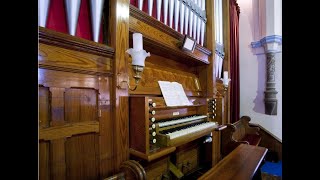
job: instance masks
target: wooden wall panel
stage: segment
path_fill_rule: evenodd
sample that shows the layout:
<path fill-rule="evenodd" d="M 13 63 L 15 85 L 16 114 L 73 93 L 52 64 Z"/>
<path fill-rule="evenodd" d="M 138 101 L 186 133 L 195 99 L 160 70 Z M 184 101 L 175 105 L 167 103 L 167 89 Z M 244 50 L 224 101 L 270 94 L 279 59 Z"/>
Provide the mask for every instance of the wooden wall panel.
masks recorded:
<path fill-rule="evenodd" d="M 50 162 L 49 145 L 50 145 L 48 141 L 42 141 L 40 142 L 39 143 L 39 180 L 49 180 L 50 178 L 50 168 L 49 164 Z"/>
<path fill-rule="evenodd" d="M 39 63 L 38 75 L 39 93 L 39 126 L 41 127 L 39 131 L 39 153 L 41 157 L 39 161 L 43 166 L 40 170 L 40 174 L 42 179 L 58 180 L 62 179 L 98 179 L 109 176 L 113 173 L 114 167 L 114 153 L 113 128 L 114 124 L 111 120 L 111 87 L 113 62 L 108 49 L 96 44 L 92 43 L 87 44 L 76 38 L 67 35 L 63 35 L 66 39 L 61 38 L 60 35 L 50 31 L 50 35 L 44 34 L 42 31 L 40 42 L 45 42 L 39 44 L 39 53 L 38 57 Z M 78 45 L 82 47 L 76 47 L 69 44 Z M 92 48 L 87 50 L 83 47 Z"/>
<path fill-rule="evenodd" d="M 94 89 L 88 89 L 70 88 L 65 91 L 65 113 L 66 121 L 70 123 L 89 121 L 97 121 L 98 119 L 98 92 Z"/>
<path fill-rule="evenodd" d="M 39 97 L 38 99 L 39 105 L 38 104 L 39 110 L 39 129 L 49 127 L 50 115 L 50 101 L 49 103 L 50 95 L 49 88 L 45 87 L 39 87 L 38 93 Z"/>
<path fill-rule="evenodd" d="M 278 156 L 279 160 L 282 160 L 282 142 L 281 142 L 267 131 L 267 130 L 260 126 L 257 127 L 260 127 L 260 134 L 262 139 L 261 140 L 259 146 L 265 147 L 268 148 L 269 151 L 276 152 L 276 153 Z"/>
<path fill-rule="evenodd" d="M 99 138 L 97 134 L 87 134 L 81 135 L 74 136 L 70 138 L 67 138 L 65 146 L 65 153 L 67 170 L 66 175 L 66 179 L 71 180 L 95 180 L 100 178 L 99 175 Z"/>
<path fill-rule="evenodd" d="M 130 91 L 130 94 L 146 94 L 161 95 L 160 87 L 159 86 L 158 81 L 172 81 L 177 82 L 182 84 L 187 95 L 190 96 L 197 96 L 201 95 L 201 90 L 197 86 L 195 82 L 198 78 L 196 74 L 196 69 L 193 67 L 187 66 L 184 64 L 169 60 L 165 58 L 152 54 L 146 60 L 146 65 L 143 72 L 142 77 L 138 86 L 135 91 Z M 134 86 L 133 71 L 131 68 L 129 71 L 130 82 L 130 86 Z M 199 84 L 200 87 L 200 81 Z"/>
<path fill-rule="evenodd" d="M 38 54 L 39 67 L 43 67 L 48 69 L 57 70 L 61 70 L 67 72 L 77 72 L 86 74 L 105 75 L 111 74 L 112 66 L 112 62 L 110 58 L 100 56 L 77 51 L 60 47 L 44 44 L 39 44 L 39 56 Z"/>
<path fill-rule="evenodd" d="M 129 0 L 110 0 L 109 13 L 109 28 L 108 30 L 109 34 L 110 44 L 115 50 L 114 60 L 113 65 L 113 73 L 116 75 L 120 74 L 127 78 L 128 76 L 128 54 L 125 53 L 129 46 Z M 113 164 L 114 172 L 118 172 L 120 167 L 121 163 L 129 159 L 129 143 L 128 132 L 129 120 L 128 113 L 129 115 L 128 104 L 128 89 L 121 89 L 117 88 L 117 78 L 113 78 L 111 85 L 112 115 L 114 135 L 113 138 L 114 142 L 112 146 L 114 155 Z"/>

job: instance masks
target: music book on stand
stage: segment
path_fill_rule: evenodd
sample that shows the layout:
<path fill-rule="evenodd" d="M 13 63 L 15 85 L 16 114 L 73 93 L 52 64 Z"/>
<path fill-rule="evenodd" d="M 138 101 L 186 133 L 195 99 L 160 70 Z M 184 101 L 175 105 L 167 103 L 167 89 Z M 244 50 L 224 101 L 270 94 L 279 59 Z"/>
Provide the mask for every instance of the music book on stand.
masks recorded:
<path fill-rule="evenodd" d="M 181 84 L 176 82 L 162 81 L 158 81 L 160 88 L 164 98 L 165 102 L 167 106 L 178 106 L 193 105 L 188 99 L 186 95 L 182 85 Z"/>

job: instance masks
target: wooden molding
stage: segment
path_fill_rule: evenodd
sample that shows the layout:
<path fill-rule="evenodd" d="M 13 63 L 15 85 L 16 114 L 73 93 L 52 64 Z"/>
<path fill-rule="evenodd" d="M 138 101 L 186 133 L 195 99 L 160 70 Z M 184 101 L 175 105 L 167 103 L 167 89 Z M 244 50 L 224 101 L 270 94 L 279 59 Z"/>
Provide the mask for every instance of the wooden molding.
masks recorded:
<path fill-rule="evenodd" d="M 48 45 L 53 45 L 65 48 L 84 52 L 110 58 L 113 58 L 115 53 L 114 49 L 103 44 L 98 43 L 81 38 L 73 36 L 63 33 L 48 29 L 47 28 L 39 27 L 39 43 L 50 44 Z"/>
<path fill-rule="evenodd" d="M 39 140 L 51 140 L 63 138 L 68 137 L 70 137 L 74 135 L 88 133 L 93 133 L 91 132 L 98 133 L 99 131 L 99 122 L 95 121 L 88 121 L 86 122 L 82 122 L 69 124 L 62 126 L 52 127 L 41 129 L 39 131 Z"/>
<path fill-rule="evenodd" d="M 184 36 L 178 32 L 166 25 L 144 12 L 140 10 L 131 4 L 130 5 L 130 16 L 134 17 L 139 20 L 144 22 L 149 25 L 154 27 L 171 36 L 177 39 L 182 42 L 184 38 Z M 208 56 L 209 56 L 213 53 L 211 51 L 204 47 L 198 44 L 197 43 L 195 49 L 196 49 L 205 54 Z"/>
<path fill-rule="evenodd" d="M 85 74 L 101 76 L 111 76 L 114 74 L 111 72 L 102 72 L 92 71 L 80 69 L 70 68 L 64 67 L 60 67 L 52 65 L 48 65 L 40 63 L 39 62 L 39 66 L 37 67 L 44 69 L 59 71 L 75 73 Z"/>

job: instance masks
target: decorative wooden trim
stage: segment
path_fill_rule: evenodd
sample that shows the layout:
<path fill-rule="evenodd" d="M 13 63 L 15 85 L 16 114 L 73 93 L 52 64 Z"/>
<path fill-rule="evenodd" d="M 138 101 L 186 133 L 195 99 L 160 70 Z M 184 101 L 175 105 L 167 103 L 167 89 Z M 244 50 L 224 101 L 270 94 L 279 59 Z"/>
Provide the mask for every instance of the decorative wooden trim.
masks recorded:
<path fill-rule="evenodd" d="M 131 148 L 129 150 L 130 154 L 145 160 L 149 161 L 149 162 L 164 156 L 169 154 L 175 151 L 176 149 L 177 148 L 173 146 L 171 147 L 166 147 L 154 153 L 150 154 L 148 154 L 148 155 L 141 152 L 135 150 Z"/>
<path fill-rule="evenodd" d="M 103 44 L 98 43 L 84 39 L 66 34 L 41 27 L 39 27 L 39 43 L 44 43 L 46 44 L 53 45 L 65 48 L 84 52 L 97 55 L 106 57 L 113 58 L 115 53 L 114 49 Z"/>
<path fill-rule="evenodd" d="M 99 72 L 86 70 L 82 69 L 78 69 L 72 68 L 63 67 L 48 65 L 40 63 L 39 62 L 39 66 L 37 67 L 44 69 L 59 71 L 75 73 L 86 74 L 90 75 L 105 76 L 111 76 L 109 77 L 113 76 L 113 73 L 111 72 Z"/>
<path fill-rule="evenodd" d="M 97 133 L 99 132 L 99 122 L 95 121 L 86 121 L 88 122 L 83 122 L 68 124 L 63 126 L 51 127 L 39 130 L 39 140 L 51 140 L 63 138 L 68 137 L 79 134 L 90 133 L 94 132 Z"/>
<path fill-rule="evenodd" d="M 254 126 L 259 127 L 260 128 L 271 136 L 279 142 L 282 143 L 282 140 L 281 140 L 272 133 L 260 125 L 258 124 L 253 123 L 249 123 L 250 127 L 251 125 Z"/>
<path fill-rule="evenodd" d="M 169 53 L 165 53 L 168 55 L 167 58 L 171 58 L 170 55 L 173 54 L 177 57 L 181 57 L 179 58 L 175 58 L 179 61 L 183 62 L 184 63 L 188 63 L 184 60 L 187 59 L 188 59 L 192 61 L 193 62 L 198 64 L 200 62 L 206 64 L 210 64 L 209 62 L 201 59 L 192 53 L 190 52 L 186 52 L 179 50 L 181 49 L 176 50 L 169 47 L 159 42 L 155 43 L 156 42 L 152 40 L 147 37 L 144 37 L 144 42 L 147 47 L 149 47 L 154 50 L 159 49 L 163 50 Z M 130 31 L 133 32 L 131 28 L 130 27 Z"/>
<path fill-rule="evenodd" d="M 131 16 L 139 20 L 144 22 L 149 25 L 154 27 L 175 38 L 182 42 L 184 38 L 184 36 L 178 32 L 166 25 L 144 12 L 140 10 L 131 4 L 130 5 L 130 16 Z M 195 49 L 196 49 L 205 54 L 209 56 L 213 53 L 212 52 L 206 48 L 198 44 L 197 43 Z"/>

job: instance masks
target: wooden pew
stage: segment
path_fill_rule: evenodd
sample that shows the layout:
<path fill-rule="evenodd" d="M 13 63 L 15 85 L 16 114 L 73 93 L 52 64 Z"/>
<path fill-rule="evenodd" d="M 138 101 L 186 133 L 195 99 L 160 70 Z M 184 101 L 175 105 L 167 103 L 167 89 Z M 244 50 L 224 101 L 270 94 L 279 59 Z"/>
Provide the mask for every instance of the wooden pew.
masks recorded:
<path fill-rule="evenodd" d="M 255 146 L 244 144 L 240 144 L 238 147 L 224 158 L 217 164 L 198 179 L 199 180 L 215 179 L 216 180 L 248 180 L 252 179 L 257 171 L 266 154 L 268 149 L 264 147 Z"/>
<path fill-rule="evenodd" d="M 230 153 L 232 151 L 238 146 L 241 144 L 247 144 L 251 145 L 258 146 L 261 140 L 261 137 L 259 133 L 260 129 L 259 127 L 251 127 L 250 128 L 249 123 L 251 119 L 249 116 L 242 116 L 238 121 L 232 124 L 227 124 L 227 128 L 223 129 L 221 133 L 221 153 L 222 157 L 224 157 Z"/>

